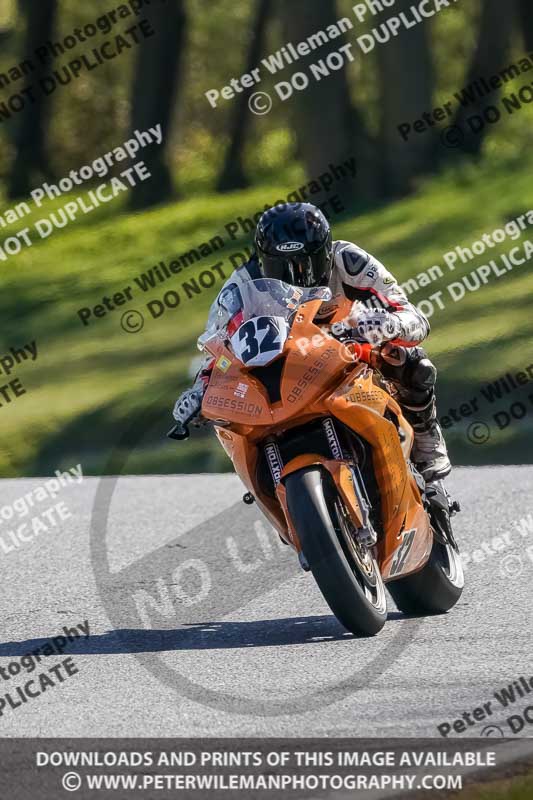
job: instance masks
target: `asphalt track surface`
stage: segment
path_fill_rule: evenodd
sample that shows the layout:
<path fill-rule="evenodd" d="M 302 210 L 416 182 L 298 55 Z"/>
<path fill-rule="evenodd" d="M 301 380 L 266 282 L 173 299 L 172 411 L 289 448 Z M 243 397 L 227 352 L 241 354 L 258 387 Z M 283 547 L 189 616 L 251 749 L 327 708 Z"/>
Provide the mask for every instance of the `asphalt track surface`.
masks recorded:
<path fill-rule="evenodd" d="M 347 634 L 331 615 L 311 576 L 302 572 L 291 549 L 279 546 L 255 508 L 241 504 L 242 488 L 236 477 L 227 475 L 90 479 L 64 489 L 55 501 L 64 501 L 72 517 L 9 554 L 0 552 L 2 599 L 0 666 L 6 666 L 68 628 L 88 619 L 91 636 L 68 646 L 78 673 L 16 709 L 5 708 L 0 719 L 0 736 L 82 737 L 87 736 L 282 736 L 359 737 L 439 736 L 437 727 L 492 700 L 493 713 L 460 735 L 488 735 L 487 725 L 496 725 L 511 736 L 506 719 L 533 704 L 533 692 L 504 710 L 492 694 L 521 676 L 531 677 L 533 533 L 522 537 L 513 524 L 532 513 L 533 467 L 456 468 L 448 486 L 464 507 L 454 527 L 464 553 L 486 545 L 466 571 L 466 589 L 457 607 L 447 615 L 423 619 L 405 618 L 390 604 L 389 620 L 380 636 L 360 641 Z M 43 484 L 41 480 L 2 481 L 2 506 Z M 25 672 L 0 682 L 2 694 L 26 682 Z M 495 553 L 492 539 L 507 533 L 507 549 Z M 526 724 L 518 736 L 533 736 L 533 725 Z M 5 536 L 10 524 L 1 521 L 0 536 Z M 47 668 L 60 660 L 53 656 L 43 662 Z"/>

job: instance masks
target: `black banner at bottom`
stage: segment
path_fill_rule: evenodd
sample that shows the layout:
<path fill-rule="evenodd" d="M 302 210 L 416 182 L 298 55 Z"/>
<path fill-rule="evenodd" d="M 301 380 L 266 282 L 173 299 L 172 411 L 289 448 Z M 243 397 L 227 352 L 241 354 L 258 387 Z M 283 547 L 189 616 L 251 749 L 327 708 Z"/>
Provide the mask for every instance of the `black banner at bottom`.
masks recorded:
<path fill-rule="evenodd" d="M 450 741 L 406 739 L 96 739 L 0 739 L 0 797 L 12 800 L 59 800 L 66 797 L 91 798 L 161 798 L 278 798 L 365 798 L 369 800 L 392 797 L 448 797 L 474 782 L 525 771 L 528 764 L 533 774 L 533 739 L 488 738 Z"/>

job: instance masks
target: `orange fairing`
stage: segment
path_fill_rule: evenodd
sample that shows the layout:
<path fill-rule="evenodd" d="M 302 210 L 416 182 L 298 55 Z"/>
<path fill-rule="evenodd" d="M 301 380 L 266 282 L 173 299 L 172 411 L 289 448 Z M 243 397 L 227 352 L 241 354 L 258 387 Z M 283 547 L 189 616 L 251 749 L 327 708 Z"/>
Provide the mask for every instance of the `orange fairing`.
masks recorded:
<path fill-rule="evenodd" d="M 321 328 L 312 322 L 321 302 L 314 301 L 301 308 L 294 323 L 282 357 L 285 361 L 281 376 L 281 402 L 271 404 L 266 390 L 259 380 L 253 376 L 253 371 L 242 365 L 220 339 L 216 339 L 206 345 L 215 358 L 215 364 L 209 386 L 204 399 L 202 413 L 207 418 L 216 420 L 220 418 L 236 424 L 259 426 L 277 424 L 301 417 L 307 407 L 323 393 L 326 386 L 345 371 L 347 362 L 346 347 L 336 340 L 322 332 Z"/>
<path fill-rule="evenodd" d="M 291 432 L 315 420 L 332 419 L 356 434 L 370 446 L 374 473 L 380 497 L 382 529 L 375 550 L 384 580 L 392 580 L 420 570 L 430 555 L 433 536 L 415 479 L 407 463 L 413 440 L 413 433 L 400 408 L 367 361 L 372 361 L 371 347 L 359 349 L 359 361 L 339 342 L 313 322 L 322 301 L 311 301 L 299 308 L 282 353 L 268 368 L 278 374 L 279 391 L 271 394 L 260 370 L 245 367 L 220 338 L 210 340 L 205 347 L 214 357 L 213 373 L 203 402 L 202 415 L 216 422 L 217 436 L 246 487 L 254 496 L 260 508 L 284 540 L 299 551 L 300 543 L 288 511 L 283 482 L 288 474 L 313 464 L 319 464 L 330 474 L 356 529 L 364 527 L 364 514 L 354 487 L 353 464 L 340 453 L 328 456 L 312 451 L 292 457 L 280 467 L 271 467 L 274 490 L 270 489 L 260 477 L 260 463 L 266 444 L 284 440 Z"/>
<path fill-rule="evenodd" d="M 433 539 L 428 518 L 424 510 L 416 482 L 407 465 L 399 434 L 403 431 L 410 449 L 413 437 L 412 429 L 403 416 L 399 405 L 381 388 L 374 382 L 373 371 L 365 365 L 360 365 L 350 376 L 349 380 L 344 384 L 328 399 L 327 406 L 334 416 L 364 438 L 372 447 L 374 472 L 380 490 L 383 524 L 385 536 L 378 544 L 378 558 L 384 579 L 399 577 L 414 571 L 424 565 L 430 553 Z M 390 569 L 396 550 L 401 546 L 405 532 L 415 529 L 418 533 L 406 557 L 405 571 L 390 576 Z M 397 419 L 397 424 L 382 416 L 387 409 Z"/>

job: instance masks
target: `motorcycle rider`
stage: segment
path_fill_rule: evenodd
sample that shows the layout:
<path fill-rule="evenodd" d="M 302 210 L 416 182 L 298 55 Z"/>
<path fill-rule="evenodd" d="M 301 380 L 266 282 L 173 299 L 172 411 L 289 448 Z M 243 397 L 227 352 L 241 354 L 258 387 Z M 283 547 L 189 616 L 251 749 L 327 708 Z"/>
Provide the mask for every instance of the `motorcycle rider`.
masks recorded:
<path fill-rule="evenodd" d="M 277 279 L 299 287 L 328 286 L 332 293 L 332 299 L 323 303 L 315 322 L 326 324 L 332 319 L 342 299 L 346 298 L 353 303 L 352 310 L 344 322 L 357 330 L 358 338 L 375 344 L 382 343 L 380 372 L 393 383 L 404 415 L 413 427 L 415 437 L 411 458 L 427 482 L 441 480 L 449 474 L 451 466 L 442 432 L 437 419 L 435 389 L 437 370 L 420 344 L 429 334 L 430 326 L 423 314 L 410 302 L 392 274 L 374 257 L 355 244 L 345 241 L 332 241 L 331 228 L 324 214 L 316 207 L 308 203 L 293 203 L 268 209 L 260 218 L 255 235 L 256 254 L 230 276 L 211 308 L 206 330 L 199 340 L 199 347 L 222 326 L 220 299 L 231 287 L 237 287 L 245 281 L 263 278 Z M 213 366 L 210 356 L 200 371 L 192 388 L 185 391 L 176 402 L 173 414 L 176 421 L 185 424 L 198 417 Z"/>

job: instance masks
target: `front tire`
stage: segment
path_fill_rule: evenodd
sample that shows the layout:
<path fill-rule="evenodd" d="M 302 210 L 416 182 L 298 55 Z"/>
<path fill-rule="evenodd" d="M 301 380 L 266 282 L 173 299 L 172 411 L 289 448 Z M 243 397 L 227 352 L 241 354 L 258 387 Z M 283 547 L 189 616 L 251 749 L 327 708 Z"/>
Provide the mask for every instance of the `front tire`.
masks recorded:
<path fill-rule="evenodd" d="M 386 597 L 382 578 L 372 551 L 361 545 L 353 535 L 353 527 L 331 477 L 323 467 L 312 466 L 290 474 L 285 480 L 286 495 L 290 516 L 301 543 L 303 553 L 322 594 L 331 610 L 342 625 L 356 636 L 373 636 L 382 629 L 387 618 Z"/>

